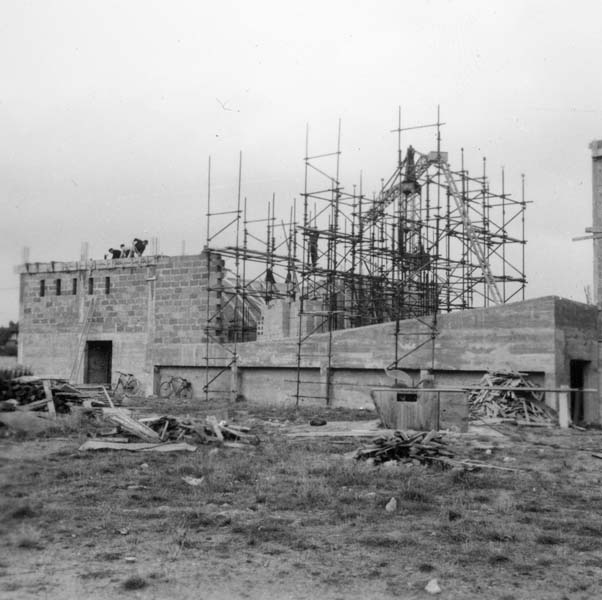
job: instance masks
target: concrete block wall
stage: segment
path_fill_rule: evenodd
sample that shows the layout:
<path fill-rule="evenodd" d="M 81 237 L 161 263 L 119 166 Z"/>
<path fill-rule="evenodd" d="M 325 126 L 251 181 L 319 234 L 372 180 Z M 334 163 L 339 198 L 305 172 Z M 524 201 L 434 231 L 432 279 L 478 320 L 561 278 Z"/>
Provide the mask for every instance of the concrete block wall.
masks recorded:
<path fill-rule="evenodd" d="M 148 392 L 153 389 L 153 347 L 157 346 L 201 344 L 206 340 L 207 313 L 216 315 L 221 301 L 220 287 L 224 264 L 218 254 L 203 253 L 199 255 L 167 257 L 163 256 L 113 260 L 27 265 L 20 269 L 20 320 L 19 359 L 39 373 L 61 377 L 69 377 L 78 347 L 78 343 L 92 298 L 95 303 L 87 336 L 88 341 L 111 341 L 113 350 L 112 361 L 113 369 L 132 372 L 143 381 Z M 218 338 L 226 337 L 218 317 L 210 326 Z M 56 294 L 56 282 L 61 279 L 61 295 Z M 39 295 L 42 279 L 45 283 L 44 297 Z M 73 278 L 78 282 L 73 295 Z M 208 294 L 208 281 L 213 291 Z M 84 376 L 81 368 L 79 380 Z"/>

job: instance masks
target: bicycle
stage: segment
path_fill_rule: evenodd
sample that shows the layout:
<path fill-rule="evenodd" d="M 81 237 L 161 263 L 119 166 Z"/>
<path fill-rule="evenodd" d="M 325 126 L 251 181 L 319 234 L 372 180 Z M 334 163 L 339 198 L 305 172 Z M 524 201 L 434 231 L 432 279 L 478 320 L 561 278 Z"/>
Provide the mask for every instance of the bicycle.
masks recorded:
<path fill-rule="evenodd" d="M 119 371 L 115 372 L 120 374 L 118 380 L 113 390 L 113 395 L 118 398 L 126 396 L 135 396 L 141 391 L 141 382 L 132 374 Z"/>
<path fill-rule="evenodd" d="M 170 376 L 168 380 L 161 382 L 159 391 L 162 398 L 170 398 L 174 396 L 178 398 L 188 399 L 192 398 L 192 383 L 188 380 L 182 377 L 176 376 Z"/>

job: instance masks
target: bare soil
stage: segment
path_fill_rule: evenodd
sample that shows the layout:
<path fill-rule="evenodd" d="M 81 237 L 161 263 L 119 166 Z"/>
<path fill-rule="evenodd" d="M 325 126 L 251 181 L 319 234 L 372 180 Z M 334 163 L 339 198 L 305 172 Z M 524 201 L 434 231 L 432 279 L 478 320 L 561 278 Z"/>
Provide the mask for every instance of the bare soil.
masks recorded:
<path fill-rule="evenodd" d="M 508 427 L 447 436 L 456 455 L 518 470 L 461 472 L 418 466 L 372 466 L 345 458 L 345 454 L 364 443 L 357 439 L 288 439 L 285 433 L 318 411 L 293 412 L 214 404 L 199 410 L 198 405 L 147 401 L 143 411 L 228 413 L 232 421 L 252 426 L 262 443 L 246 450 L 201 446 L 193 453 L 78 452 L 85 432 L 35 439 L 5 434 L 0 443 L 0 596 L 4 599 L 37 598 L 72 598 L 277 599 L 430 598 L 424 588 L 429 580 L 436 577 L 442 590 L 438 598 L 547 599 L 602 598 L 602 461 L 591 454 L 602 451 L 602 432 Z M 370 411 L 319 411 L 327 420 L 374 419 Z M 397 510 L 391 514 L 384 509 L 390 498 L 397 498 Z M 200 486 L 190 486 L 181 477 L 204 478 Z"/>

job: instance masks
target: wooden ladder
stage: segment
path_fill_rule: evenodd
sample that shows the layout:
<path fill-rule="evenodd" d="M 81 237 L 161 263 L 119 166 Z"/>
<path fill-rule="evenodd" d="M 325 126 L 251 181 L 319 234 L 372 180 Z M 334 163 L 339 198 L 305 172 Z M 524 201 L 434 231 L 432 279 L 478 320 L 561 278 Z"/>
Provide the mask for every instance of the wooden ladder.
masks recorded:
<path fill-rule="evenodd" d="M 82 325 L 82 329 L 79 336 L 77 349 L 69 381 L 75 384 L 82 363 L 87 339 L 91 324 L 96 302 L 96 296 L 92 296 L 91 300 L 88 306 Z"/>

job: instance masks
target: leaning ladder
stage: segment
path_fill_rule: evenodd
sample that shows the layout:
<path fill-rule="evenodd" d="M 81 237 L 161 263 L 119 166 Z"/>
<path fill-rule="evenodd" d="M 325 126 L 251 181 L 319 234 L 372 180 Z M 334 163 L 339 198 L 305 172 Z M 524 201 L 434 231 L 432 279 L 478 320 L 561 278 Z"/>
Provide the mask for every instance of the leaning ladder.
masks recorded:
<path fill-rule="evenodd" d="M 73 365 L 72 368 L 70 378 L 70 382 L 77 383 L 77 377 L 81 367 L 87 339 L 95 307 L 96 296 L 93 296 L 88 306 L 83 322 L 79 338 Z"/>

